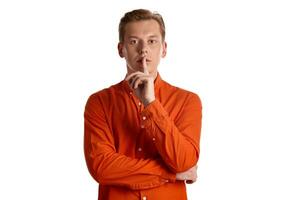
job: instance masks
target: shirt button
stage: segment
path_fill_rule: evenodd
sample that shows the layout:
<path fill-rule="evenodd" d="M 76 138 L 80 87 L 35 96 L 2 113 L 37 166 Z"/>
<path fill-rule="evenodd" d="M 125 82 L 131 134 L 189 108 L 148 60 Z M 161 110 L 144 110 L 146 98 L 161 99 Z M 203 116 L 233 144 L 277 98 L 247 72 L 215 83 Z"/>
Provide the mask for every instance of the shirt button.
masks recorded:
<path fill-rule="evenodd" d="M 138 102 L 138 105 L 141 106 L 141 102 Z"/>
<path fill-rule="evenodd" d="M 142 150 L 141 146 L 140 148 L 139 146 L 138 151 L 141 152 Z"/>
<path fill-rule="evenodd" d="M 144 196 L 143 195 L 142 200 L 147 200 L 147 198 L 148 197 Z"/>
<path fill-rule="evenodd" d="M 152 138 L 153 141 L 155 141 L 155 138 Z"/>
<path fill-rule="evenodd" d="M 130 95 L 134 94 L 132 93 L 134 92 L 130 92 Z"/>
<path fill-rule="evenodd" d="M 162 182 L 167 183 L 170 181 L 166 179 L 163 179 Z"/>
<path fill-rule="evenodd" d="M 141 125 L 141 128 L 144 129 L 146 127 L 143 125 Z"/>
<path fill-rule="evenodd" d="M 143 116 L 142 119 L 145 120 L 146 120 L 146 116 Z"/>

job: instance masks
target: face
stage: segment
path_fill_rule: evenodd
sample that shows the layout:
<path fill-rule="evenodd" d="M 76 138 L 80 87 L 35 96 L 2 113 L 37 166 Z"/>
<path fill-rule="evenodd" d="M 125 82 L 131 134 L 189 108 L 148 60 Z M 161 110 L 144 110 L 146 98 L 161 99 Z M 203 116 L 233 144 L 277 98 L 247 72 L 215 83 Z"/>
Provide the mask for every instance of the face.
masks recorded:
<path fill-rule="evenodd" d="M 146 56 L 147 66 L 148 70 L 151 75 L 156 75 L 157 69 L 161 58 L 165 57 L 166 53 L 166 43 L 162 41 L 162 35 L 161 37 L 160 27 L 157 21 L 153 20 L 142 20 L 144 21 L 130 22 L 125 26 L 125 30 L 124 41 L 118 44 L 119 55 L 125 58 L 127 65 L 127 72 L 128 74 L 132 73 L 136 71 L 142 71 L 143 67 L 142 62 L 142 58 Z"/>

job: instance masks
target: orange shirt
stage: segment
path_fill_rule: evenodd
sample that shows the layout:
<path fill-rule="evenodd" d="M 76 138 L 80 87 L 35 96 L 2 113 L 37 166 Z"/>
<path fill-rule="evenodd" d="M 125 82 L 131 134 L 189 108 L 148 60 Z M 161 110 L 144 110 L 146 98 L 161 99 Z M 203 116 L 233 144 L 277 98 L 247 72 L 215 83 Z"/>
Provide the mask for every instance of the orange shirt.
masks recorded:
<path fill-rule="evenodd" d="M 99 184 L 99 200 L 182 200 L 187 199 L 185 181 L 176 181 L 176 173 L 185 171 L 197 164 L 199 156 L 199 145 L 201 125 L 202 111 L 201 101 L 197 95 L 191 92 L 173 86 L 162 80 L 158 73 L 155 83 L 155 94 L 156 100 L 145 107 L 134 94 L 128 83 L 124 80 L 117 84 L 91 95 L 88 100 L 85 109 L 84 117 L 85 121 L 84 132 L 84 144 L 85 156 L 88 168 L 92 176 Z"/>

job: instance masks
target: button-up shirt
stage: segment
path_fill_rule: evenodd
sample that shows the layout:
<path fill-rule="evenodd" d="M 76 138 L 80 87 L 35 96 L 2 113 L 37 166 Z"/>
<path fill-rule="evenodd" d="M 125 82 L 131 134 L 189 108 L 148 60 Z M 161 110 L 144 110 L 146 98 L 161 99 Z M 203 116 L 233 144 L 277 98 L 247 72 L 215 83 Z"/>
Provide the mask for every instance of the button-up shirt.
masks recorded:
<path fill-rule="evenodd" d="M 176 180 L 176 173 L 185 171 L 196 165 L 199 157 L 199 148 L 202 112 L 201 102 L 199 98 L 196 94 L 177 87 L 173 86 L 161 79 L 158 73 L 154 83 L 156 99 L 145 107 L 136 96 L 126 80 L 95 93 L 90 96 L 85 107 L 84 118 L 84 146 L 85 156 L 88 168 L 92 176 L 99 184 L 99 189 L 98 200 L 165 200 L 169 199 L 176 200 L 182 200 L 187 199 L 185 182 Z"/>

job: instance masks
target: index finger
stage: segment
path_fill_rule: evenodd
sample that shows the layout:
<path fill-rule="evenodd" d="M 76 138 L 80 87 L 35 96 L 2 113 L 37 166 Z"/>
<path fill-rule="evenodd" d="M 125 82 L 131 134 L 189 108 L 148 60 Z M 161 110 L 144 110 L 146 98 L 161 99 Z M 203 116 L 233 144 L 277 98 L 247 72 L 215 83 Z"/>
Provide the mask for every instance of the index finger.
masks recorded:
<path fill-rule="evenodd" d="M 146 58 L 145 56 L 142 60 L 143 69 L 143 73 L 147 74 L 148 76 L 149 72 L 147 66 Z"/>

